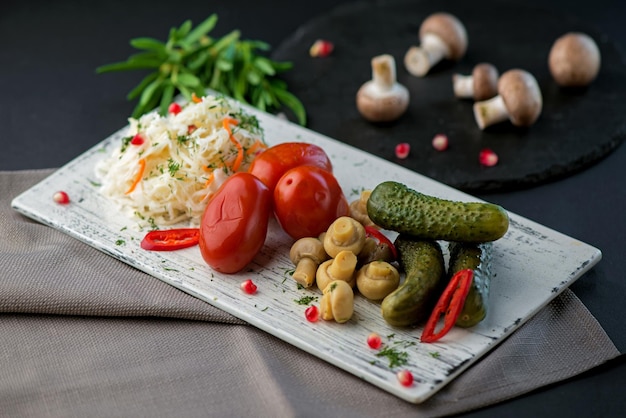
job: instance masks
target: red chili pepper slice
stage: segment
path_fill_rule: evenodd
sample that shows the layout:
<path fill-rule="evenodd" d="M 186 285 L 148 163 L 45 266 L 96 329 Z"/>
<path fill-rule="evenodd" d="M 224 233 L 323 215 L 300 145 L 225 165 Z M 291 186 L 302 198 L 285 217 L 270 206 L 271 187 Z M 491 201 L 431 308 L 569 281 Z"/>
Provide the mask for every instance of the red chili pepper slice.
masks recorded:
<path fill-rule="evenodd" d="M 160 230 L 155 230 L 148 233 L 141 242 L 141 248 L 152 251 L 173 251 L 197 245 L 199 241 L 199 228 L 178 228 L 180 229 Z"/>
<path fill-rule="evenodd" d="M 472 283 L 474 272 L 470 269 L 465 269 L 458 272 L 451 278 L 449 283 L 443 292 L 426 324 L 421 336 L 421 342 L 430 343 L 437 341 L 449 332 L 454 325 L 463 308 L 468 293 Z M 443 328 L 435 334 L 435 329 L 441 315 L 444 315 L 444 321 Z"/>
<path fill-rule="evenodd" d="M 389 246 L 393 256 L 395 260 L 398 258 L 397 251 L 394 244 L 379 230 L 373 226 L 369 225 L 364 227 L 367 235 L 374 238 L 379 241 L 379 243 Z"/>

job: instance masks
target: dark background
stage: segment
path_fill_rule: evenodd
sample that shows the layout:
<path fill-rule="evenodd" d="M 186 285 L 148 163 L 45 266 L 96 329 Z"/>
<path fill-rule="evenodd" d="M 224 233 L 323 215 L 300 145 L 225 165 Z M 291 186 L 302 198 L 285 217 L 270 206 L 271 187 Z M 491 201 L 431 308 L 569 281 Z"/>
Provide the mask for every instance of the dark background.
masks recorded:
<path fill-rule="evenodd" d="M 164 39 L 170 28 L 191 18 L 196 24 L 212 13 L 218 13 L 219 21 L 213 35 L 221 35 L 239 27 L 244 38 L 263 40 L 276 47 L 310 19 L 323 15 L 342 1 L 318 0 L 309 2 L 283 1 L 266 2 L 239 0 L 225 2 L 194 1 L 181 2 L 163 1 L 2 1 L 0 7 L 0 171 L 60 167 L 126 124 L 135 104 L 125 101 L 126 93 L 141 79 L 141 73 L 96 74 L 94 69 L 100 65 L 123 60 L 134 51 L 128 44 L 129 38 L 148 36 Z M 597 247 L 603 251 L 603 259 L 596 267 L 573 285 L 572 289 L 599 321 L 620 351 L 626 353 L 626 304 L 625 220 L 626 198 L 625 176 L 626 152 L 623 145 L 596 164 L 566 178 L 516 191 L 475 194 L 479 197 L 501 205 L 509 210 Z M 582 375 L 524 396 L 472 413 L 467 416 L 585 416 L 621 416 L 625 410 L 626 365 L 622 356 L 616 360 Z M 603 0 L 580 2 L 527 0 L 523 4 L 541 7 L 582 19 L 614 42 L 623 55 L 626 51 L 626 2 Z M 502 0 L 503 5 L 513 4 Z"/>

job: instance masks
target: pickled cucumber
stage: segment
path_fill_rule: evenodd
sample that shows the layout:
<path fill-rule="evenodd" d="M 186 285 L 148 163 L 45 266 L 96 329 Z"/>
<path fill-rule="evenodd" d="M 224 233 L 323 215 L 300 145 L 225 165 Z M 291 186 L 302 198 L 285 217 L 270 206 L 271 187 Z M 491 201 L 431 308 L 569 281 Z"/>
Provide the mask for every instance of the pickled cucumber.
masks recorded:
<path fill-rule="evenodd" d="M 406 275 L 404 282 L 394 291 L 383 299 L 381 306 L 382 315 L 385 321 L 393 326 L 406 326 L 413 325 L 424 319 L 429 315 L 445 281 L 445 268 L 443 256 L 440 244 L 435 241 L 423 240 L 418 240 L 407 236 L 399 235 L 395 241 L 400 266 Z"/>
<path fill-rule="evenodd" d="M 491 261 L 492 255 L 492 242 L 476 244 L 470 243 L 449 243 L 450 260 L 449 265 L 449 276 L 452 277 L 456 272 L 466 269 L 470 269 L 474 272 L 472 284 L 464 304 L 463 309 L 456 322 L 456 325 L 462 327 L 471 327 L 482 321 L 486 316 L 488 308 L 488 301 L 492 275 Z"/>
<path fill-rule="evenodd" d="M 367 204 L 368 215 L 375 224 L 385 229 L 391 230 L 417 238 L 427 240 L 438 240 L 480 243 L 494 241 L 502 237 L 507 232 L 509 225 L 509 218 L 507 212 L 501 207 L 495 204 L 478 202 L 465 202 L 446 200 L 420 193 L 400 183 L 392 181 L 386 181 L 376 186 L 370 195 Z"/>

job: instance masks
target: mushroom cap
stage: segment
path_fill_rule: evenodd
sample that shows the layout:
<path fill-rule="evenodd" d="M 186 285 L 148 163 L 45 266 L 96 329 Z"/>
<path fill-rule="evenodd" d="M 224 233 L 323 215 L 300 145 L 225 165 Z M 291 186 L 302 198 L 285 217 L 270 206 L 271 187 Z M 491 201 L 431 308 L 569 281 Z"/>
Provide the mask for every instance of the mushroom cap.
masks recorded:
<path fill-rule="evenodd" d="M 326 285 L 323 291 L 322 301 L 320 301 L 320 305 L 322 318 L 326 320 L 331 318 L 340 323 L 346 322 L 352 317 L 354 309 L 354 293 L 351 286 L 343 281 L 339 280 L 337 281 L 333 281 Z"/>
<path fill-rule="evenodd" d="M 512 69 L 502 74 L 498 82 L 498 93 L 502 98 L 509 114 L 509 118 L 512 124 L 516 126 L 530 126 L 536 121 L 540 114 L 542 109 L 542 95 L 538 84 L 534 76 L 530 73 L 524 70 L 518 69 Z"/>
<path fill-rule="evenodd" d="M 376 301 L 381 300 L 397 288 L 400 282 L 400 276 L 398 270 L 392 265 L 385 261 L 377 260 L 363 266 L 359 271 L 356 278 L 356 285 L 361 294 L 368 299 Z"/>
<path fill-rule="evenodd" d="M 452 60 L 458 60 L 466 53 L 468 41 L 466 29 L 460 20 L 453 15 L 445 12 L 439 12 L 431 15 L 424 20 L 420 27 L 419 34 L 420 40 L 425 34 L 430 33 L 436 35 L 444 41 L 447 45 L 449 50 L 449 54 L 446 58 Z"/>
<path fill-rule="evenodd" d="M 328 228 L 324 237 L 323 244 L 326 253 L 331 257 L 337 257 L 340 252 L 345 251 L 350 251 L 357 255 L 362 249 L 365 243 L 366 238 L 366 234 L 364 226 L 354 218 L 347 216 L 343 216 L 336 219 Z"/>
<path fill-rule="evenodd" d="M 478 101 L 489 99 L 497 95 L 498 93 L 498 81 L 499 73 L 495 66 L 489 63 L 480 63 L 475 66 L 472 72 L 474 96 L 474 99 Z"/>
<path fill-rule="evenodd" d="M 381 90 L 373 81 L 368 81 L 361 86 L 357 93 L 356 101 L 358 110 L 364 118 L 372 122 L 389 122 L 397 119 L 404 114 L 408 107 L 409 103 L 409 92 L 405 87 L 397 83 L 389 90 Z"/>
<path fill-rule="evenodd" d="M 290 258 L 293 263 L 297 265 L 300 260 L 305 257 L 310 258 L 319 264 L 328 259 L 329 255 L 325 252 L 323 244 L 319 239 L 311 237 L 305 237 L 296 241 L 292 246 L 290 250 Z"/>
<path fill-rule="evenodd" d="M 598 47 L 594 40 L 589 36 L 583 33 L 577 32 L 569 32 L 558 38 L 554 43 L 550 51 L 548 61 L 550 71 L 555 81 L 560 85 L 566 87 L 580 87 L 585 86 L 592 82 L 596 77 L 599 71 L 601 63 L 601 55 Z"/>

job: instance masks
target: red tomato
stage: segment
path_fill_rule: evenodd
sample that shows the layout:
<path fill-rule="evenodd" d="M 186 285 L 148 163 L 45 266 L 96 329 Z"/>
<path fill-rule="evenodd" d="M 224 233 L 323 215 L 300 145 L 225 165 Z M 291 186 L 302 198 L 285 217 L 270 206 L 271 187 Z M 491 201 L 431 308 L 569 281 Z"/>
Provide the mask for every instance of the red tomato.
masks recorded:
<path fill-rule="evenodd" d="M 248 172 L 254 175 L 258 178 L 272 191 L 279 180 L 289 169 L 302 165 L 310 165 L 320 167 L 328 171 L 332 172 L 332 165 L 328 156 L 322 148 L 316 145 L 300 142 L 289 142 L 276 145 L 267 149 L 256 157 L 253 161 Z"/>
<path fill-rule="evenodd" d="M 223 273 L 235 273 L 241 270 L 250 263 L 263 246 L 266 237 L 271 210 L 271 194 L 268 188 L 259 180 L 251 174 L 239 172 L 233 175 L 227 179 L 209 201 L 203 215 L 200 227 L 200 237 L 199 246 L 204 260 L 214 269 Z"/>
<path fill-rule="evenodd" d="M 283 229 L 294 239 L 317 236 L 328 229 L 331 223 L 339 217 L 349 215 L 349 206 L 346 198 L 335 177 L 328 171 L 318 167 L 302 165 L 292 169 L 286 172 L 277 183 L 274 192 L 274 211 L 279 222 Z"/>

